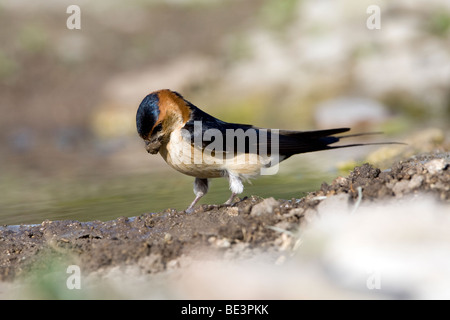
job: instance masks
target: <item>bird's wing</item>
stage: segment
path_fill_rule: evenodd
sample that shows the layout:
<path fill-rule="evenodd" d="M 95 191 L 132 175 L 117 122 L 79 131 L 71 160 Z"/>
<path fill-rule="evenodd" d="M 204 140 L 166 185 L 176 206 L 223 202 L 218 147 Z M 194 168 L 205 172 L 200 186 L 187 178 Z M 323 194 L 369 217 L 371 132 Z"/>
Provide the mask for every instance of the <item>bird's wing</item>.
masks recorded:
<path fill-rule="evenodd" d="M 223 152 L 227 153 L 231 152 L 235 153 L 244 152 L 249 153 L 252 149 L 251 145 L 258 145 L 258 140 L 250 139 L 245 139 L 244 145 L 238 141 L 241 135 L 256 133 L 257 136 L 258 129 L 250 125 L 231 123 L 222 121 L 210 115 L 191 104 L 190 106 L 191 112 L 190 120 L 184 125 L 182 133 L 183 137 L 188 140 L 193 146 L 202 150 L 207 150 L 216 152 Z M 238 140 L 236 144 L 234 140 Z"/>
<path fill-rule="evenodd" d="M 254 153 L 268 155 L 276 152 L 285 159 L 293 154 L 309 152 L 334 148 L 328 145 L 339 141 L 339 137 L 332 136 L 335 134 L 345 132 L 351 130 L 348 128 L 342 128 L 312 131 L 299 131 L 279 130 L 256 127 L 251 125 L 225 122 L 218 119 L 210 115 L 191 104 L 191 118 L 184 126 L 183 136 L 190 141 L 193 146 L 202 150 L 202 151 L 230 153 L 236 154 L 241 153 Z"/>
<path fill-rule="evenodd" d="M 337 148 L 340 146 L 330 146 L 339 141 L 341 137 L 335 136 L 333 135 L 349 131 L 351 128 L 335 128 L 333 129 L 306 131 L 299 131 L 279 130 L 279 153 L 287 157 L 296 154 Z"/>
<path fill-rule="evenodd" d="M 286 159 L 295 154 L 324 150 L 358 146 L 377 144 L 388 144 L 391 142 L 373 143 L 363 143 L 340 145 L 333 145 L 342 138 L 361 135 L 372 134 L 368 133 L 354 135 L 334 136 L 337 134 L 348 132 L 351 128 L 336 128 L 323 130 L 305 131 L 298 131 L 271 129 L 261 128 L 246 124 L 231 123 L 222 121 L 206 113 L 188 102 L 191 113 L 190 119 L 183 127 L 183 136 L 196 148 L 216 154 L 221 152 L 225 154 L 254 153 L 265 156 L 277 154 L 282 159 Z"/>

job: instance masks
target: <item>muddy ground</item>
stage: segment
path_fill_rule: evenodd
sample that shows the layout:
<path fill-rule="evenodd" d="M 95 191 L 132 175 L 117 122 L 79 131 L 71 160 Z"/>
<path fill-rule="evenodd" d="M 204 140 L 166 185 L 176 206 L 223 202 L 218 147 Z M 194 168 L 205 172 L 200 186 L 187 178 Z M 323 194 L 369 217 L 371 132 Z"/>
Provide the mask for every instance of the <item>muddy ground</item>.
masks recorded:
<path fill-rule="evenodd" d="M 274 252 L 287 245 L 282 236 L 307 225 L 309 217 L 319 214 L 326 198 L 348 203 L 349 208 L 354 208 L 361 203 L 400 198 L 419 193 L 429 193 L 440 202 L 448 204 L 450 200 L 450 152 L 416 156 L 393 165 L 390 169 L 382 171 L 368 164 L 357 167 L 346 177 L 338 177 L 329 185 L 324 183 L 320 189 L 300 199 L 264 199 L 253 196 L 244 198 L 231 206 L 202 205 L 190 214 L 170 209 L 156 213 L 147 213 L 131 218 L 124 217 L 105 222 L 45 221 L 39 225 L 0 226 L 0 280 L 8 282 L 48 268 L 48 261 L 60 261 L 66 264 L 78 264 L 85 273 L 119 266 L 136 265 L 143 274 L 155 273 L 177 267 L 179 257 L 194 256 L 199 252 L 208 253 L 215 257 L 230 259 L 240 257 L 248 257 L 259 252 Z"/>

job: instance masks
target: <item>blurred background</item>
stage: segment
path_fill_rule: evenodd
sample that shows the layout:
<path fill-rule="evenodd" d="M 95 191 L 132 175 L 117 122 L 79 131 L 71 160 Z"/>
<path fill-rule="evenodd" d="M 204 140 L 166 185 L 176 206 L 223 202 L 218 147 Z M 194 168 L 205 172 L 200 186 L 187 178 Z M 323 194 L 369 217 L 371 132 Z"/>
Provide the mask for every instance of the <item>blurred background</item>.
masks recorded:
<path fill-rule="evenodd" d="M 262 177 L 246 187 L 243 195 L 273 196 L 277 198 L 298 198 L 340 174 L 346 174 L 354 165 L 367 160 L 381 166 L 389 166 L 387 159 L 447 148 L 450 117 L 450 2 L 445 0 L 390 1 L 330 0 L 182 0 L 78 1 L 49 0 L 34 2 L 23 0 L 1 0 L 0 8 L 0 224 L 39 223 L 46 219 L 106 220 L 172 208 L 184 209 L 194 197 L 192 190 L 193 179 L 170 169 L 160 157 L 148 155 L 135 129 L 135 116 L 138 105 L 149 92 L 164 88 L 178 91 L 187 99 L 207 112 L 225 120 L 275 128 L 308 130 L 351 125 L 353 132 L 383 131 L 385 135 L 374 137 L 367 141 L 407 141 L 411 145 L 405 150 L 370 147 L 339 150 L 293 157 L 282 164 L 278 175 Z M 223 203 L 229 196 L 227 180 L 213 180 L 211 190 L 201 203 Z M 69 29 L 66 24 L 72 13 L 65 12 L 70 5 L 79 5 L 81 29 Z M 371 4 L 380 7 L 379 29 L 368 28 L 378 19 L 366 11 Z"/>

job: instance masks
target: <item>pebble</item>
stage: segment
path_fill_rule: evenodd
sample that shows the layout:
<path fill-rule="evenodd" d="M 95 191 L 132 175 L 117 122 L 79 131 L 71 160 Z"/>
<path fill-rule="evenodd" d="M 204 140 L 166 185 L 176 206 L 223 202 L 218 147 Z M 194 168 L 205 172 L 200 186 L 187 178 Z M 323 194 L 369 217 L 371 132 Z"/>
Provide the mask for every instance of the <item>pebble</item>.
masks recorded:
<path fill-rule="evenodd" d="M 445 169 L 447 165 L 444 160 L 445 159 L 435 159 L 428 162 L 424 165 L 427 170 L 430 174 L 436 174 Z"/>
<path fill-rule="evenodd" d="M 280 206 L 280 203 L 272 197 L 270 197 L 257 204 L 252 208 L 251 213 L 252 216 L 259 216 L 269 214 L 273 214 L 273 213 L 275 209 L 276 208 Z"/>
<path fill-rule="evenodd" d="M 348 211 L 349 208 L 348 203 L 349 198 L 349 194 L 345 193 L 341 193 L 333 196 L 330 196 L 325 199 L 318 205 L 317 210 L 320 212 L 329 212 L 344 211 Z"/>
<path fill-rule="evenodd" d="M 423 181 L 424 181 L 424 177 L 421 175 L 414 175 L 411 179 L 409 183 L 408 182 L 408 187 L 411 189 L 415 189 L 421 186 Z"/>

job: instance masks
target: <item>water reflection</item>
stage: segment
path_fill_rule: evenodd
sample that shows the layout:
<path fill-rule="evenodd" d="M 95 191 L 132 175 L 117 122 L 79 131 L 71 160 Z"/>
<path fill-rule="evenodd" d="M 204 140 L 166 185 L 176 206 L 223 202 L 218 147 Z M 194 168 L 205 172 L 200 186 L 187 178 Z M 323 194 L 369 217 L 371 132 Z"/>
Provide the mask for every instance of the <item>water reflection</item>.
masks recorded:
<path fill-rule="evenodd" d="M 122 216 L 132 217 L 145 213 L 162 211 L 168 208 L 181 210 L 185 209 L 194 197 L 192 189 L 194 178 L 182 175 L 174 171 L 161 170 L 161 172 L 141 173 L 114 175 L 91 175 L 72 179 L 50 178 L 10 177 L 2 180 L 1 189 L 3 196 L 0 200 L 0 225 L 40 223 L 45 220 L 69 220 L 88 221 L 97 220 L 106 221 Z M 240 197 L 255 195 L 263 197 L 273 197 L 283 199 L 300 198 L 308 192 L 318 189 L 322 182 L 332 180 L 332 172 L 313 171 L 307 167 L 295 163 L 280 169 L 279 174 L 272 176 L 262 176 L 245 185 L 244 193 Z M 204 203 L 213 204 L 223 203 L 229 196 L 228 181 L 224 179 L 212 179 L 209 193 L 201 200 L 200 204 Z"/>

